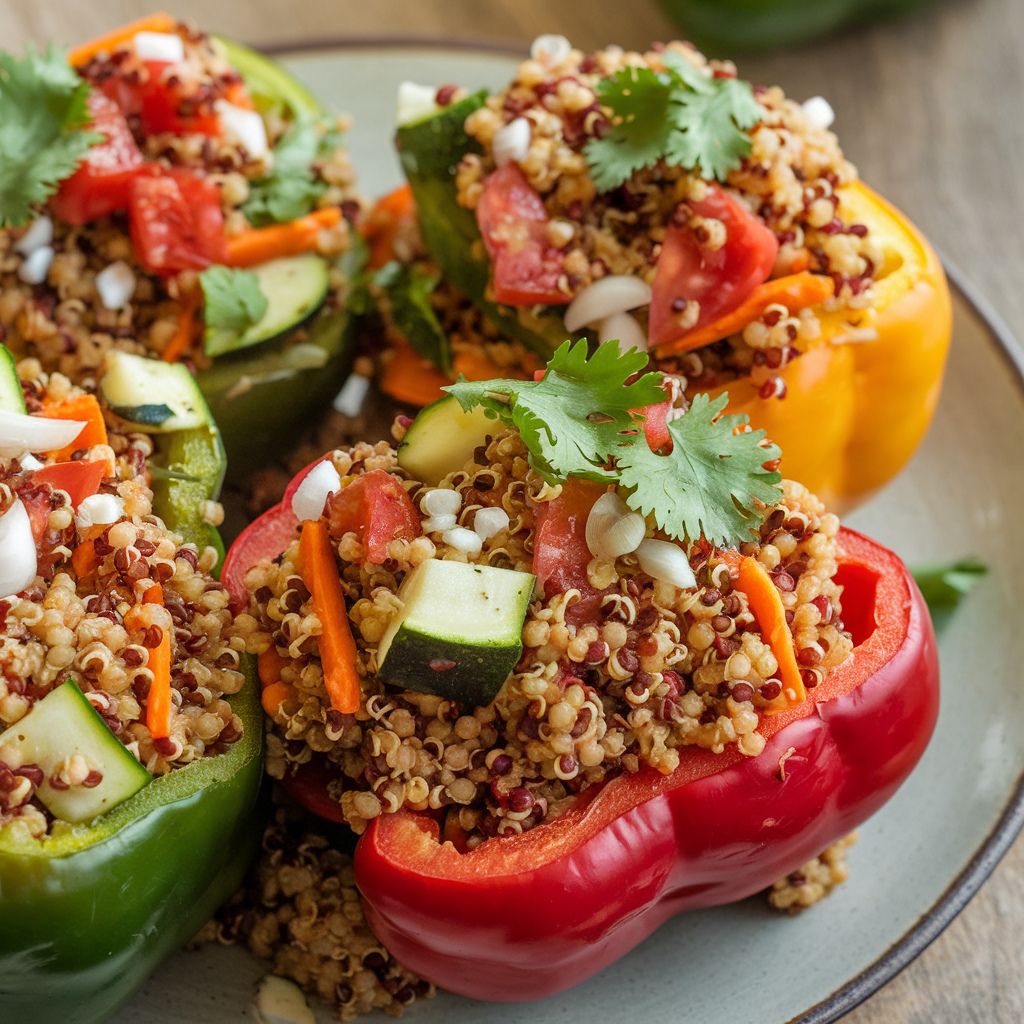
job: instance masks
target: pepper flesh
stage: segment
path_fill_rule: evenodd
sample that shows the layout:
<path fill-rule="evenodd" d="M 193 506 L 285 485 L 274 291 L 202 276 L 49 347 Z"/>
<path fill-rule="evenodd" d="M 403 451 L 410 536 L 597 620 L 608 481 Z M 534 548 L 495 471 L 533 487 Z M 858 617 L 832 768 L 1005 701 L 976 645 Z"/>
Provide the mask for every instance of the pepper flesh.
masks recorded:
<path fill-rule="evenodd" d="M 845 588 L 844 619 L 856 642 L 854 656 L 824 679 L 803 705 L 761 721 L 767 744 L 761 755 L 749 759 L 734 750 L 718 755 L 685 747 L 679 769 L 665 777 L 651 770 L 616 778 L 555 821 L 519 836 L 489 840 L 467 854 L 439 841 L 439 824 L 427 815 L 404 812 L 375 819 L 357 847 L 355 869 L 368 920 L 377 937 L 404 965 L 444 988 L 474 998 L 510 1001 L 543 997 L 574 985 L 621 957 L 677 912 L 744 899 L 791 871 L 866 819 L 894 793 L 920 758 L 933 731 L 938 709 L 938 669 L 935 641 L 925 604 L 899 558 L 859 534 L 842 530 L 839 578 Z"/>

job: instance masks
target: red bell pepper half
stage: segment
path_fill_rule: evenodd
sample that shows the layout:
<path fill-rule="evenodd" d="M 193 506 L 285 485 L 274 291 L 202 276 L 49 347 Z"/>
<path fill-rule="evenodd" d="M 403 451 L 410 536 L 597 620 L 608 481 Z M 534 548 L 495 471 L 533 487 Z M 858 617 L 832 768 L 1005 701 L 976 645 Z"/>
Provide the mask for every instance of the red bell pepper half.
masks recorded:
<path fill-rule="evenodd" d="M 844 528 L 839 579 L 844 586 L 843 617 L 857 644 L 853 656 L 819 685 L 804 704 L 761 722 L 767 744 L 761 756 L 748 758 L 734 750 L 719 755 L 684 747 L 680 767 L 668 777 L 652 771 L 616 777 L 557 820 L 518 836 L 489 840 L 467 854 L 439 842 L 439 823 L 429 815 L 406 812 L 376 818 L 357 846 L 355 868 L 368 922 L 379 940 L 407 967 L 441 987 L 473 998 L 508 1001 L 539 998 L 575 985 L 626 954 L 668 918 L 682 911 L 734 902 L 763 889 L 860 824 L 892 796 L 922 755 L 935 726 L 939 694 L 936 644 L 926 606 L 905 567 L 895 555 L 865 537 Z"/>

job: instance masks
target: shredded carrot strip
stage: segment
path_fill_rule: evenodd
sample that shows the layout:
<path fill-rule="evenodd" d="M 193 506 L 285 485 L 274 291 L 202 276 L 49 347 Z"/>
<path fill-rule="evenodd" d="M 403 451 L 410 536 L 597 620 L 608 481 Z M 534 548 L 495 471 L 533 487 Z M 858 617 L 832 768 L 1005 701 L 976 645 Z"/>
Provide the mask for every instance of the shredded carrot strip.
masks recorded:
<path fill-rule="evenodd" d="M 72 442 L 60 450 L 48 453 L 53 462 L 70 461 L 73 453 L 78 450 L 108 444 L 108 437 L 102 410 L 95 396 L 90 394 L 85 394 L 63 401 L 45 404 L 38 415 L 48 418 L 83 422 L 85 426 Z"/>
<path fill-rule="evenodd" d="M 261 684 L 265 688 L 281 681 L 281 673 L 288 660 L 281 656 L 272 644 L 268 649 L 259 655 L 257 660 L 258 674 Z"/>
<path fill-rule="evenodd" d="M 263 689 L 261 697 L 261 703 L 266 714 L 272 718 L 276 715 L 282 704 L 296 696 L 296 690 L 289 684 L 279 681 L 271 684 Z"/>
<path fill-rule="evenodd" d="M 177 27 L 176 19 L 166 12 L 157 12 L 119 27 L 105 34 L 95 38 L 71 50 L 68 56 L 69 63 L 74 67 L 80 67 L 99 54 L 108 54 L 125 44 L 129 43 L 138 32 L 144 31 L 169 34 L 175 32 Z"/>
<path fill-rule="evenodd" d="M 384 363 L 379 379 L 380 388 L 387 394 L 398 401 L 422 407 L 442 397 L 443 393 L 440 389 L 451 382 L 444 374 L 404 343 L 394 344 L 390 358 Z"/>
<path fill-rule="evenodd" d="M 339 575 L 326 525 L 321 520 L 307 520 L 301 525 L 300 552 L 303 579 L 312 596 L 315 610 L 321 624 L 320 650 L 325 686 L 333 708 L 341 713 L 352 714 L 359 710 L 361 695 L 360 682 L 356 667 L 356 648 L 349 622 Z"/>
<path fill-rule="evenodd" d="M 320 231 L 334 226 L 340 222 L 342 215 L 340 207 L 333 206 L 316 210 L 309 214 L 292 221 L 260 228 L 249 229 L 227 239 L 228 265 L 242 267 L 257 265 L 273 259 L 300 254 L 315 249 Z"/>
<path fill-rule="evenodd" d="M 169 735 L 172 704 L 171 695 L 171 636 L 169 630 L 161 629 L 161 642 L 154 648 L 149 648 L 147 665 L 153 676 L 146 700 L 146 725 L 154 739 L 165 738 Z M 145 604 L 164 604 L 163 589 L 160 584 L 154 584 L 145 591 L 141 603 L 134 606 L 125 617 L 125 623 L 131 628 L 145 628 L 146 623 L 140 607 Z"/>
<path fill-rule="evenodd" d="M 90 574 L 96 567 L 99 561 L 95 552 L 95 543 L 91 538 L 81 542 L 75 549 L 72 555 L 72 566 L 76 575 L 76 579 L 80 581 Z"/>
<path fill-rule="evenodd" d="M 198 301 L 193 297 L 189 297 L 185 302 L 179 313 L 176 331 L 161 355 L 162 360 L 170 363 L 177 362 L 191 350 L 195 336 L 197 323 Z"/>
<path fill-rule="evenodd" d="M 657 346 L 658 355 L 670 355 L 692 350 L 737 333 L 763 314 L 767 307 L 780 303 L 791 312 L 818 304 L 833 295 L 833 281 L 825 275 L 801 272 L 767 281 L 756 287 L 736 309 L 714 321 L 689 332 L 682 336 Z"/>
<path fill-rule="evenodd" d="M 360 231 L 369 248 L 368 266 L 372 269 L 380 268 L 396 257 L 395 242 L 405 224 L 413 220 L 416 214 L 411 187 L 407 183 L 395 189 L 378 200 L 362 223 Z"/>

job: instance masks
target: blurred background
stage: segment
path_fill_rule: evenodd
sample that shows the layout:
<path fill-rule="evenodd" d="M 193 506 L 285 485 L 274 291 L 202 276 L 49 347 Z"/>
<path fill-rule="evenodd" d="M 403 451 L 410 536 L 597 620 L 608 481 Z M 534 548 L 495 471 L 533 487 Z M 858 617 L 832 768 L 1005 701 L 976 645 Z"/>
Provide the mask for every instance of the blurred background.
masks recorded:
<path fill-rule="evenodd" d="M 742 78 L 779 83 L 796 99 L 823 94 L 836 110 L 835 128 L 846 152 L 864 178 L 916 220 L 975 295 L 1002 315 L 1018 338 L 1024 337 L 1024 174 L 1024 2 L 1020 0 L 681 0 L 584 3 L 548 0 L 312 0 L 181 0 L 168 7 L 176 14 L 259 47 L 281 50 L 336 40 L 426 38 L 509 45 L 523 52 L 540 32 L 560 32 L 584 49 L 615 42 L 632 49 L 677 36 L 698 40 L 718 53 L 737 57 Z M 1024 915 L 1024 846 L 1020 842 L 968 909 L 916 963 L 846 1019 L 852 1024 L 969 1024 L 1017 1024 L 1024 1019 L 1024 952 L 1017 938 Z M 4 0 L 0 5 L 0 46 L 18 52 L 28 41 L 75 43 L 148 12 L 157 5 L 130 0 Z"/>

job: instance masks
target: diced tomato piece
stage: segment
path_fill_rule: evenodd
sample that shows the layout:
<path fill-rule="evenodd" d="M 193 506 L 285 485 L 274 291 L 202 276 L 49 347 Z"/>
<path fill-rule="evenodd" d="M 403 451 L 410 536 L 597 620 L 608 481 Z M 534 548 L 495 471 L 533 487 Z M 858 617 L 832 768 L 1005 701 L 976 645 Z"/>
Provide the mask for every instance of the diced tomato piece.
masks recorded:
<path fill-rule="evenodd" d="M 35 543 L 38 545 L 46 531 L 51 510 L 51 491 L 31 477 L 15 487 L 15 491 L 26 509 Z"/>
<path fill-rule="evenodd" d="M 507 164 L 491 173 L 485 181 L 476 212 L 478 222 L 492 265 L 492 286 L 496 301 L 513 305 L 567 304 L 571 297 L 557 287 L 562 270 L 562 254 L 548 240 L 547 227 L 550 219 L 541 198 L 515 164 Z"/>
<path fill-rule="evenodd" d="M 145 136 L 167 132 L 176 134 L 195 133 L 217 136 L 222 133 L 221 122 L 208 99 L 198 105 L 182 84 L 167 84 L 174 80 L 170 62 L 161 61 L 144 61 L 127 66 L 128 72 L 137 69 L 139 75 L 113 74 L 99 83 L 99 88 L 120 107 L 125 114 L 138 116 L 141 131 Z M 231 98 L 230 86 L 225 98 Z"/>
<path fill-rule="evenodd" d="M 689 225 L 669 226 L 658 260 L 649 315 L 649 341 L 654 345 L 673 340 L 734 310 L 772 271 L 778 251 L 778 243 L 772 231 L 737 199 L 717 186 L 711 185 L 705 198 L 688 203 L 693 213 L 701 217 L 720 221 L 725 225 L 726 241 L 720 248 L 712 250 L 700 245 Z M 699 302 L 699 316 L 694 324 L 684 328 L 680 324 L 679 300 Z"/>
<path fill-rule="evenodd" d="M 80 225 L 128 208 L 131 184 L 145 162 L 133 138 L 124 115 L 113 101 L 101 93 L 93 90 L 87 100 L 93 128 L 106 136 L 106 140 L 91 147 L 73 175 L 63 182 L 51 202 L 52 211 L 58 219 L 73 225 Z"/>
<path fill-rule="evenodd" d="M 421 519 L 407 492 L 398 479 L 383 470 L 374 470 L 357 478 L 350 484 L 332 495 L 327 504 L 331 536 L 339 537 L 348 532 L 355 532 L 363 545 L 365 561 L 381 565 L 388 557 L 388 546 L 393 539 L 411 540 L 421 535 Z"/>
<path fill-rule="evenodd" d="M 289 796 L 301 807 L 325 820 L 340 823 L 346 823 L 339 802 L 330 796 L 328 785 L 331 781 L 340 777 L 340 771 L 322 755 L 314 755 L 309 762 L 295 766 L 282 777 L 282 785 Z"/>
<path fill-rule="evenodd" d="M 209 265 L 228 261 L 219 187 L 192 171 L 181 168 L 172 168 L 159 175 L 137 177 L 132 184 L 130 207 L 130 229 L 136 257 L 146 269 L 159 274 L 171 274 L 190 269 L 202 270 Z"/>
<path fill-rule="evenodd" d="M 33 480 L 38 483 L 45 482 L 55 489 L 65 491 L 69 495 L 73 507 L 77 509 L 84 499 L 96 494 L 109 469 L 106 461 L 94 461 L 78 460 L 47 465 L 33 472 Z"/>

